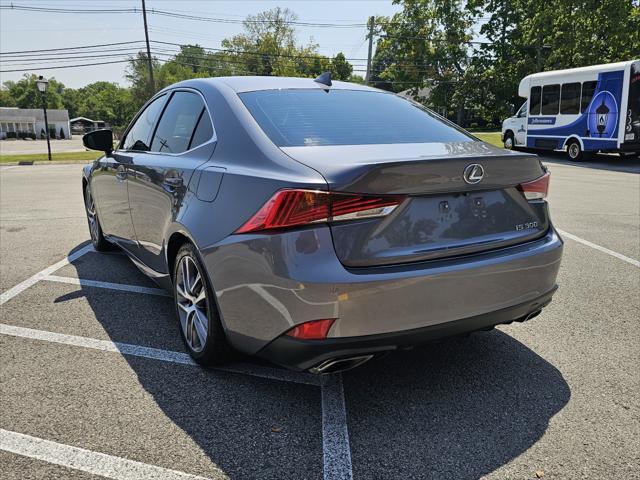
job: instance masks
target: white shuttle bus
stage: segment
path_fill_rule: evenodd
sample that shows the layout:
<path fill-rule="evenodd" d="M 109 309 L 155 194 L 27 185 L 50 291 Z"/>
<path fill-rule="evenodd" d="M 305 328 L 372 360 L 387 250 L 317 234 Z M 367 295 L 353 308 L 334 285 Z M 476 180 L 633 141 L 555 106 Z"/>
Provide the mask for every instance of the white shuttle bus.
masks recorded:
<path fill-rule="evenodd" d="M 502 138 L 505 148 L 510 149 L 518 147 L 547 150 L 566 151 L 570 159 L 578 161 L 595 152 L 615 152 L 639 155 L 640 151 L 640 59 L 623 62 L 532 74 L 521 80 L 518 95 L 527 99 L 515 115 L 505 120 L 502 126 Z"/>

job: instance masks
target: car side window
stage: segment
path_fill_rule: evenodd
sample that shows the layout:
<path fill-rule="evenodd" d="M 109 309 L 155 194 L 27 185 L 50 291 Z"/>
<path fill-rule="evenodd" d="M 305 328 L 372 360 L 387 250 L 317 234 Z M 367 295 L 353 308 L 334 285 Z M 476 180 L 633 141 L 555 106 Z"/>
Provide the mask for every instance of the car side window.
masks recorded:
<path fill-rule="evenodd" d="M 160 120 L 151 144 L 151 152 L 171 153 L 175 154 L 184 152 L 197 145 L 192 141 L 198 129 L 198 125 L 204 116 L 208 117 L 202 98 L 196 93 L 185 91 L 177 91 L 172 96 Z M 205 127 L 202 128 L 206 130 L 206 122 L 204 122 Z"/>
<path fill-rule="evenodd" d="M 531 88 L 530 99 L 530 106 L 529 104 L 530 109 L 529 111 L 531 115 L 540 115 L 541 97 L 541 87 L 537 86 Z"/>
<path fill-rule="evenodd" d="M 138 117 L 126 135 L 122 142 L 121 148 L 125 150 L 144 151 L 149 151 L 149 143 L 153 128 L 162 110 L 165 100 L 165 94 L 153 100 Z"/>
<path fill-rule="evenodd" d="M 203 108 L 201 113 L 200 118 L 194 131 L 190 142 L 189 149 L 195 148 L 207 142 L 213 138 L 214 132 L 212 123 L 206 108 Z"/>
<path fill-rule="evenodd" d="M 560 89 L 560 84 L 554 84 L 552 85 L 544 85 L 542 92 L 542 115 L 557 115 L 559 111 Z"/>

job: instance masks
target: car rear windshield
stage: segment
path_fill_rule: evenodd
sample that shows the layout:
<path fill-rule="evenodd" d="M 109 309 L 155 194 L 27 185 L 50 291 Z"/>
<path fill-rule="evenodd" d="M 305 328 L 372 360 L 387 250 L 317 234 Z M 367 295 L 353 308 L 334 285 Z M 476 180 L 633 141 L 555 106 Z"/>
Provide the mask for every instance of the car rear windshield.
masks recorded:
<path fill-rule="evenodd" d="M 238 94 L 245 105 L 273 143 L 281 147 L 304 146 L 349 145 L 474 141 L 471 137 L 427 111 L 402 98 L 392 94 L 355 90 L 285 89 L 255 91 Z"/>

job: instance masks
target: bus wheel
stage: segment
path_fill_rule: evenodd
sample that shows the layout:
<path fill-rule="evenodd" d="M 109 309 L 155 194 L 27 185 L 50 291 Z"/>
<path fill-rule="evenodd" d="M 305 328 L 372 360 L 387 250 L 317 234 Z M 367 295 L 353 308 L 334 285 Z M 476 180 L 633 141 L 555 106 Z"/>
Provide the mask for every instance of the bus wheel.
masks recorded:
<path fill-rule="evenodd" d="M 586 159 L 586 154 L 582 149 L 580 143 L 576 140 L 570 140 L 567 145 L 567 155 L 571 161 L 582 161 Z"/>
<path fill-rule="evenodd" d="M 510 150 L 514 149 L 514 137 L 513 133 L 509 131 L 505 134 L 504 139 L 504 148 Z"/>

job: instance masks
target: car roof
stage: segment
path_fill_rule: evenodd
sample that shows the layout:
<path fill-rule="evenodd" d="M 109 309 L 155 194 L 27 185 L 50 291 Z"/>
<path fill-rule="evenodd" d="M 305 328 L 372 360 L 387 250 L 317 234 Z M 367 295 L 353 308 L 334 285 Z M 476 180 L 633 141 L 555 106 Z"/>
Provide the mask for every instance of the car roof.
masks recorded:
<path fill-rule="evenodd" d="M 215 77 L 203 80 L 215 83 L 222 82 L 232 89 L 237 93 L 264 90 L 287 89 L 324 89 L 361 90 L 381 92 L 381 90 L 358 84 L 340 81 L 332 81 L 332 87 L 327 87 L 326 85 L 316 82 L 311 78 L 285 77 L 259 76 L 230 76 L 228 77 Z"/>

